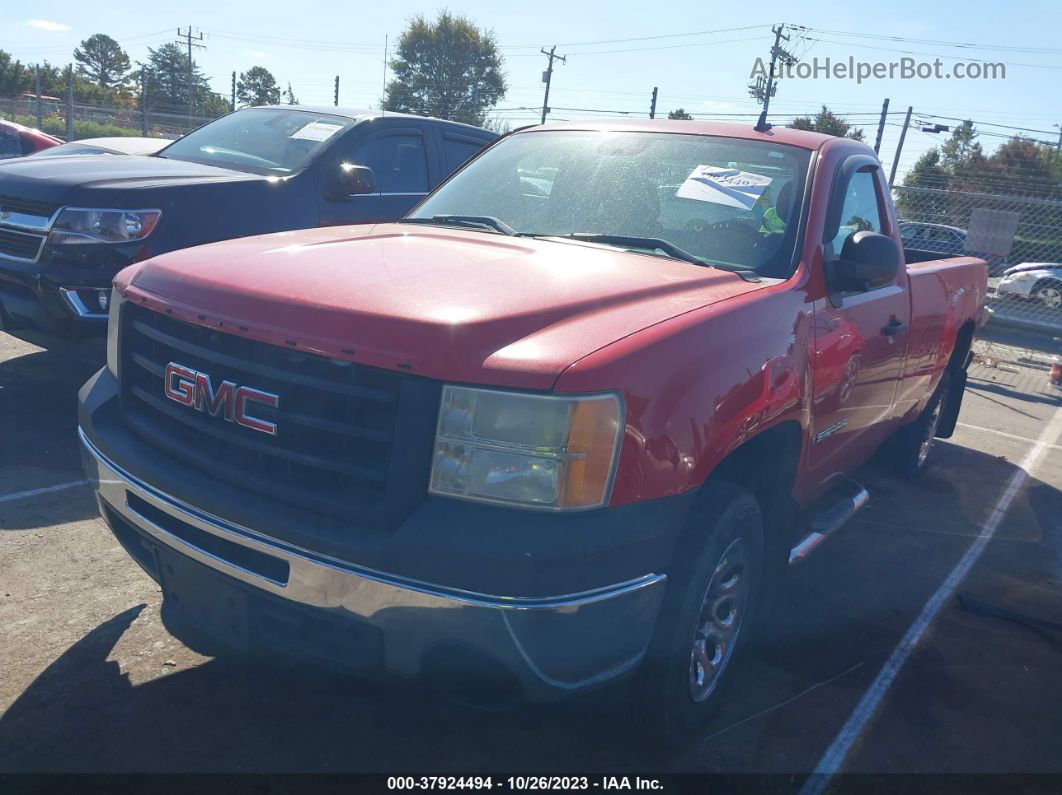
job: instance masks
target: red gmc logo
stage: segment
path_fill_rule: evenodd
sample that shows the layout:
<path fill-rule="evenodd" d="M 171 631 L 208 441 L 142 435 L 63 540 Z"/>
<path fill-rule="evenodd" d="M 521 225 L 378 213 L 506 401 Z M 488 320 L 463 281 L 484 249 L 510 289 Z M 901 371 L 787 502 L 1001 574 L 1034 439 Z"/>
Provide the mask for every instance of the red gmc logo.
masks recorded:
<path fill-rule="evenodd" d="M 277 424 L 252 416 L 248 411 L 248 403 L 259 403 L 276 408 L 279 404 L 279 395 L 244 386 L 238 386 L 231 381 L 223 380 L 215 392 L 209 375 L 171 361 L 166 365 L 164 376 L 164 392 L 166 397 L 180 404 L 245 427 L 275 436 L 277 432 Z"/>

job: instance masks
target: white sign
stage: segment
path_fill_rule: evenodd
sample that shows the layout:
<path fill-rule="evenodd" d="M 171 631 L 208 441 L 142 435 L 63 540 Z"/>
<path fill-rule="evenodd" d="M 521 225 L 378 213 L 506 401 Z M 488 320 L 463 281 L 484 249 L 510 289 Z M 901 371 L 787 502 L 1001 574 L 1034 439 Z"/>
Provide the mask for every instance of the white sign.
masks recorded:
<path fill-rule="evenodd" d="M 289 136 L 292 139 L 298 139 L 316 141 L 325 141 L 343 127 L 344 125 L 324 122 L 311 122 L 296 131 Z"/>
<path fill-rule="evenodd" d="M 771 183 L 771 178 L 761 175 L 730 168 L 702 165 L 698 165 L 686 179 L 676 192 L 677 197 L 720 204 L 742 209 L 750 210 Z"/>
<path fill-rule="evenodd" d="M 1010 254 L 1019 219 L 1019 213 L 985 208 L 978 208 L 973 210 L 967 230 L 965 252 L 1004 256 Z"/>

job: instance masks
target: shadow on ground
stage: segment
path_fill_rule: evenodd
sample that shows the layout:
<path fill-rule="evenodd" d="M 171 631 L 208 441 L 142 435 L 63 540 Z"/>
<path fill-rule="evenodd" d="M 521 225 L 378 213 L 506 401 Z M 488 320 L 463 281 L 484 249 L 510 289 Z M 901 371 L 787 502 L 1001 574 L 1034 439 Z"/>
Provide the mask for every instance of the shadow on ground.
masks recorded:
<path fill-rule="evenodd" d="M 626 689 L 620 686 L 577 701 L 491 712 L 462 707 L 435 695 L 420 682 L 367 682 L 313 668 L 252 665 L 216 660 L 134 686 L 108 655 L 144 606 L 122 612 L 89 632 L 43 671 L 0 718 L 0 770 L 9 772 L 248 771 L 458 772 L 504 770 L 569 772 L 663 770 L 809 770 L 917 612 L 968 546 L 1015 467 L 1003 459 L 942 442 L 936 466 L 919 485 L 902 486 L 872 463 L 862 475 L 873 491 L 873 507 L 793 573 L 771 621 L 774 631 L 751 648 L 734 672 L 730 696 L 719 717 L 686 747 L 649 759 L 641 749 L 625 704 Z M 1039 555 L 1038 544 L 1055 544 L 1056 497 L 1033 481 L 1023 503 L 1043 532 L 1031 534 L 1028 554 Z M 948 677 L 977 677 L 978 669 L 948 672 Z"/>

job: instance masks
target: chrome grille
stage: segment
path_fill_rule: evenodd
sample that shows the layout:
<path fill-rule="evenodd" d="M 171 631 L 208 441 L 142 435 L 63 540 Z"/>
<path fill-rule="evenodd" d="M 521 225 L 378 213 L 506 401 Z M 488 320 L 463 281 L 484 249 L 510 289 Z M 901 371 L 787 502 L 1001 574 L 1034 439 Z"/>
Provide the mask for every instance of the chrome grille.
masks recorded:
<path fill-rule="evenodd" d="M 144 440 L 177 459 L 224 482 L 322 514 L 379 519 L 423 498 L 440 385 L 412 376 L 290 350 L 178 320 L 146 308 L 127 304 L 122 319 L 122 410 L 127 425 Z M 190 409 L 164 397 L 164 369 L 170 361 L 210 374 L 215 385 L 225 380 L 280 395 L 278 408 L 255 404 L 255 416 L 278 425 L 275 437 Z M 397 441 L 403 412 L 411 417 L 408 427 L 420 429 L 405 442 Z M 395 446 L 403 452 L 392 460 Z"/>

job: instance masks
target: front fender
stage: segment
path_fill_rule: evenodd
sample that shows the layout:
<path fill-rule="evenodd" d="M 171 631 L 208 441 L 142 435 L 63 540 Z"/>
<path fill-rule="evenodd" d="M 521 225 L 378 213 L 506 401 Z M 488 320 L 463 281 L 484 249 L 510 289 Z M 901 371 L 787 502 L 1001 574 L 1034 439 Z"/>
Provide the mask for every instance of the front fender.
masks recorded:
<path fill-rule="evenodd" d="M 745 441 L 780 423 L 796 420 L 806 434 L 809 424 L 810 382 L 808 361 L 812 334 L 812 306 L 803 292 L 780 283 L 670 319 L 610 345 L 576 362 L 560 376 L 554 388 L 559 392 L 579 392 L 608 389 L 621 391 L 627 403 L 627 418 L 611 505 L 678 495 L 700 486 L 721 461 Z"/>

